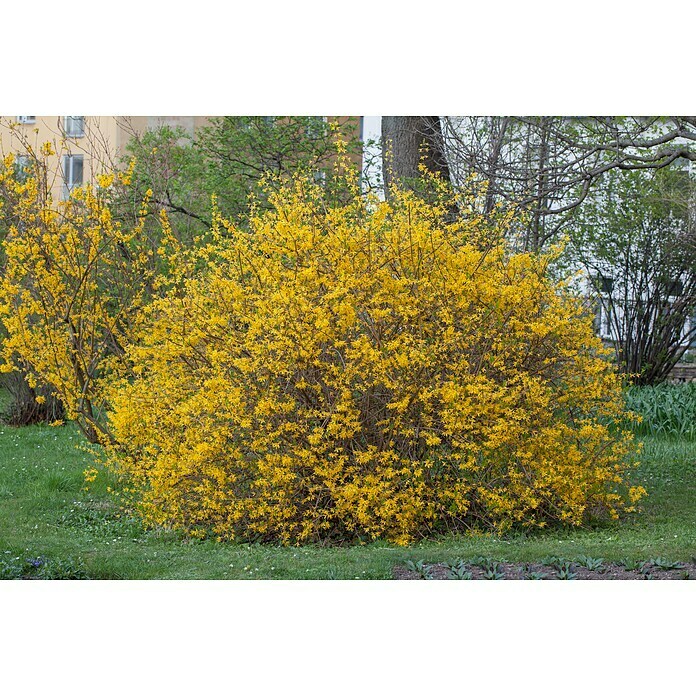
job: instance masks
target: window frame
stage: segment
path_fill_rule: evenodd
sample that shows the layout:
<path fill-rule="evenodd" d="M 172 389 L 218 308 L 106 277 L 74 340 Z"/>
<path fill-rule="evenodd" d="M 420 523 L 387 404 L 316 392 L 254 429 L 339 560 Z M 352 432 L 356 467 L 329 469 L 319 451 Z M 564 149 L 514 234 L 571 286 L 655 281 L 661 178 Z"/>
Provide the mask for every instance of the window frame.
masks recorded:
<path fill-rule="evenodd" d="M 63 116 L 63 129 L 67 137 L 74 138 L 80 138 L 85 136 L 85 116 Z M 72 132 L 76 123 L 80 123 L 80 128 L 79 132 Z"/>
<path fill-rule="evenodd" d="M 26 181 L 29 176 L 29 168 L 31 163 L 31 159 L 28 154 L 24 154 L 20 153 L 15 156 L 15 176 L 17 180 L 22 182 Z"/>
<path fill-rule="evenodd" d="M 82 185 L 84 181 L 84 155 L 80 154 L 66 154 L 62 156 L 63 190 L 63 199 L 68 199 L 72 190 Z M 82 163 L 80 181 L 77 183 L 74 179 L 75 168 L 74 163 L 78 160 Z"/>

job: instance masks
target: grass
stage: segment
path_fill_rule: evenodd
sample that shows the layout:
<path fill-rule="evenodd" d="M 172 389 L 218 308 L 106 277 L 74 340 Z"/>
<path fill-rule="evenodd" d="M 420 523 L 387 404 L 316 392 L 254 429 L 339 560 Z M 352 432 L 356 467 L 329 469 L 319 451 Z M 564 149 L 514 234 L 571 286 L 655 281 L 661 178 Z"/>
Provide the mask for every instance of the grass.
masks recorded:
<path fill-rule="evenodd" d="M 136 520 L 121 516 L 105 487 L 115 483 L 103 472 L 86 493 L 82 471 L 91 464 L 88 454 L 76 447 L 83 441 L 76 428 L 70 424 L 56 428 L 44 425 L 16 428 L 0 425 L 0 577 L 32 576 L 42 578 L 144 579 L 390 579 L 393 565 L 422 559 L 429 563 L 479 556 L 515 561 L 535 561 L 551 555 L 573 559 L 581 556 L 602 557 L 608 561 L 624 559 L 641 560 L 658 556 L 674 561 L 688 561 L 696 554 L 696 443 L 672 438 L 645 437 L 642 463 L 634 478 L 648 489 L 642 512 L 618 522 L 589 529 L 552 530 L 528 535 L 459 537 L 423 542 L 404 549 L 383 543 L 337 548 L 307 547 L 291 548 L 263 545 L 222 544 L 211 541 L 191 542 L 172 532 L 144 531 Z"/>

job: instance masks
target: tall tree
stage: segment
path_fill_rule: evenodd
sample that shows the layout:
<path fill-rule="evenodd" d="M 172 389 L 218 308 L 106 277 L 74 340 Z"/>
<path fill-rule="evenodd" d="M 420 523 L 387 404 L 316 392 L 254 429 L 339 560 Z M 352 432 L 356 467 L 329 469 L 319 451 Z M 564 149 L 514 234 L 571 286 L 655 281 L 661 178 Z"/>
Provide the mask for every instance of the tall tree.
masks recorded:
<path fill-rule="evenodd" d="M 389 196 L 389 186 L 396 181 L 406 185 L 415 183 L 419 176 L 419 165 L 424 165 L 427 170 L 442 176 L 444 180 L 449 182 L 451 177 L 444 146 L 444 141 L 440 117 L 436 116 L 383 116 L 382 123 L 383 167 L 385 188 Z"/>

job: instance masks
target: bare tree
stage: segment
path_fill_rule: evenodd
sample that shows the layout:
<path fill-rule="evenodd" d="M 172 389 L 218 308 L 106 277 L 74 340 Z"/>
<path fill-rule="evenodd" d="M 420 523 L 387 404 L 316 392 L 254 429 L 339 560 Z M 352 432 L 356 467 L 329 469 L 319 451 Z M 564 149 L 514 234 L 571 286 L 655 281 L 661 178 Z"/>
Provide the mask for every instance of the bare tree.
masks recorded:
<path fill-rule="evenodd" d="M 526 249 L 539 250 L 555 238 L 568 222 L 569 214 L 586 199 L 593 185 L 607 172 L 614 170 L 660 169 L 671 165 L 681 158 L 696 161 L 696 117 L 522 117 L 501 116 L 497 117 L 448 117 L 443 119 L 442 130 L 454 186 L 466 186 L 472 173 L 485 183 L 487 188 L 482 207 L 484 213 L 489 214 L 497 204 L 512 205 L 528 213 L 529 220 L 521 234 L 521 244 Z"/>

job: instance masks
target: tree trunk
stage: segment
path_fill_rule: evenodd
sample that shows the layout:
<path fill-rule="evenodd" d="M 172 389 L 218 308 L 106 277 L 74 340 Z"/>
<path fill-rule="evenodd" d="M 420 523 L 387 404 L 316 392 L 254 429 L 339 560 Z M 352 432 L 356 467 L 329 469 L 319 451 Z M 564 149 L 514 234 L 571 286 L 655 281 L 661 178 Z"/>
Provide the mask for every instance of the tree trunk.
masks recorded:
<path fill-rule="evenodd" d="M 42 422 L 50 423 L 64 418 L 64 410 L 61 403 L 49 388 L 43 387 L 32 388 L 27 381 L 24 374 L 18 371 L 14 371 L 0 376 L 0 387 L 6 388 L 10 396 L 10 401 L 8 405 L 0 415 L 5 422 L 14 426 L 30 425 Z M 37 402 L 37 397 L 43 397 L 43 403 Z"/>
<path fill-rule="evenodd" d="M 444 140 L 439 116 L 383 116 L 382 123 L 383 167 L 385 188 L 388 197 L 390 184 L 397 182 L 410 188 L 419 177 L 419 165 L 421 161 L 428 171 L 441 175 L 446 182 L 451 182 L 450 171 L 445 155 Z"/>

